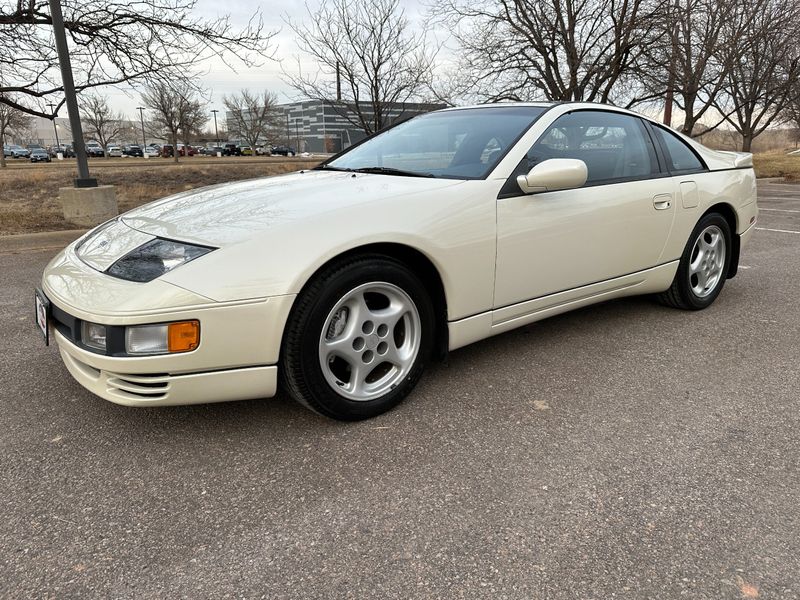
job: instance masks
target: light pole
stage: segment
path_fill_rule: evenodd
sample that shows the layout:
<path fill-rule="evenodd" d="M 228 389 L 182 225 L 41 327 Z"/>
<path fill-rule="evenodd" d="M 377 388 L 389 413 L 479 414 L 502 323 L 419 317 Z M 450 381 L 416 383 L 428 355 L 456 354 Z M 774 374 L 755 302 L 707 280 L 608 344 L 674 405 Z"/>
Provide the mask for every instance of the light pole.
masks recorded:
<path fill-rule="evenodd" d="M 54 127 L 54 133 L 55 135 L 57 152 L 60 152 L 60 142 L 58 137 L 56 121 L 55 120 L 57 114 L 55 111 L 55 104 L 51 102 L 47 104 L 53 114 L 52 118 Z"/>
<path fill-rule="evenodd" d="M 211 111 L 213 114 L 215 129 L 216 140 L 216 144 L 218 147 L 220 142 L 219 137 L 217 123 L 217 113 L 220 112 L 216 109 L 212 109 Z"/>
<path fill-rule="evenodd" d="M 299 129 L 299 126 L 298 119 L 295 119 L 296 141 L 296 145 L 295 152 L 298 153 L 300 152 Z"/>
<path fill-rule="evenodd" d="M 97 180 L 90 177 L 84 139 L 80 119 L 78 103 L 70 61 L 60 0 L 49 0 L 55 43 L 58 55 L 68 114 L 72 130 L 73 146 L 76 156 L 79 176 L 75 181 L 75 187 L 82 188 L 97 187 Z"/>
<path fill-rule="evenodd" d="M 146 148 L 146 140 L 144 122 L 143 118 L 143 114 L 144 110 L 147 110 L 143 107 L 139 107 L 135 108 L 140 112 L 140 117 L 141 125 L 143 140 L 143 145 L 142 147 L 143 153 Z"/>

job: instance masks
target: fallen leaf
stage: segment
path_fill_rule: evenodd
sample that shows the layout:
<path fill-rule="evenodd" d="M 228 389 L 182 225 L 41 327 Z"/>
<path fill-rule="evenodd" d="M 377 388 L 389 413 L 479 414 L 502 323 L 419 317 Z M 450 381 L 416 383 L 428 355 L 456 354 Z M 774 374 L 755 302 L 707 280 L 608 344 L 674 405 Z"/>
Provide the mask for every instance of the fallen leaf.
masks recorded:
<path fill-rule="evenodd" d="M 535 410 L 541 410 L 539 411 L 549 410 L 550 408 L 549 404 L 545 401 L 541 400 L 534 400 L 533 402 L 533 406 Z"/>
<path fill-rule="evenodd" d="M 739 589 L 741 594 L 743 598 L 759 598 L 759 592 L 758 587 L 747 582 L 741 577 L 737 575 L 736 578 L 736 584 Z"/>

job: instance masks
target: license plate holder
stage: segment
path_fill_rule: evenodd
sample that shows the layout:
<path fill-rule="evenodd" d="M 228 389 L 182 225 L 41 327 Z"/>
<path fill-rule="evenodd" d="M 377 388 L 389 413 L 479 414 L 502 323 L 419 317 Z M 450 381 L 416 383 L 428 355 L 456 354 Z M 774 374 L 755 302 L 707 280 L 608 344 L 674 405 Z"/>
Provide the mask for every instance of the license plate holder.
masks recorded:
<path fill-rule="evenodd" d="M 35 318 L 37 326 L 43 336 L 46 346 L 49 346 L 49 323 L 51 315 L 51 306 L 49 301 L 41 290 L 37 288 L 35 291 Z"/>

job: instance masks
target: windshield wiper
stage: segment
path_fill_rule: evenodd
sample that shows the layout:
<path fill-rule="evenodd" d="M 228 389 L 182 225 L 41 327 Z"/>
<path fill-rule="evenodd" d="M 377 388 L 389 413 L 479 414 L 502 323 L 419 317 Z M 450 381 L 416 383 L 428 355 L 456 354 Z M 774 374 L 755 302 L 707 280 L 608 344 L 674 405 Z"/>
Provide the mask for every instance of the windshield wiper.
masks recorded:
<path fill-rule="evenodd" d="M 337 167 L 329 165 L 324 164 L 315 167 L 311 170 L 326 170 L 346 172 L 353 172 L 354 170 L 350 168 Z"/>
<path fill-rule="evenodd" d="M 381 174 L 416 177 L 427 177 L 431 178 L 436 176 L 430 173 L 423 173 L 387 167 L 374 166 L 370 167 L 364 167 L 351 170 L 360 173 Z"/>

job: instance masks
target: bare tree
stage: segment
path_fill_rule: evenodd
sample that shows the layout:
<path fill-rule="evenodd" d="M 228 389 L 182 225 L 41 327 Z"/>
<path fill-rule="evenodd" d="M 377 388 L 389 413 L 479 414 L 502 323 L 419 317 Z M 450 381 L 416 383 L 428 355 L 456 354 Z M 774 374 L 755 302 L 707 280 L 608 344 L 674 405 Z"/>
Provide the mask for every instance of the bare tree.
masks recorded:
<path fill-rule="evenodd" d="M 794 87 L 800 74 L 800 37 L 797 26 L 800 19 L 800 4 L 794 0 L 760 0 L 751 8 L 753 15 L 744 28 L 741 36 L 746 42 L 743 49 L 737 52 L 725 81 L 724 92 L 714 103 L 726 120 L 742 137 L 742 151 L 750 151 L 753 140 L 785 115 L 785 110 L 794 96 Z"/>
<path fill-rule="evenodd" d="M 649 88 L 655 91 L 661 90 L 665 103 L 665 119 L 670 125 L 673 101 L 683 113 L 682 133 L 693 136 L 717 127 L 725 120 L 713 110 L 738 52 L 743 50 L 747 42 L 743 29 L 750 18 L 752 9 L 741 0 L 669 0 L 662 11 L 659 26 L 664 30 L 657 42 L 647 46 L 639 69 L 642 79 Z M 717 123 L 695 131 L 697 124 L 712 113 Z"/>
<path fill-rule="evenodd" d="M 308 10 L 308 23 L 288 22 L 303 53 L 318 63 L 321 70 L 311 75 L 302 73 L 298 59 L 298 73 L 292 74 L 286 73 L 286 79 L 295 89 L 306 97 L 327 103 L 354 125 L 369 134 L 379 130 L 389 124 L 388 109 L 394 104 L 402 105 L 418 98 L 430 83 L 432 76 L 432 64 L 436 54 L 427 42 L 425 29 L 413 31 L 398 0 L 374 0 L 370 2 L 353 2 L 349 0 L 324 0 L 317 11 Z"/>
<path fill-rule="evenodd" d="M 121 133 L 123 117 L 120 113 L 113 111 L 109 105 L 107 97 L 93 95 L 80 97 L 81 120 L 84 126 L 85 135 L 96 140 L 102 148 L 106 157 L 109 143 L 117 138 Z"/>
<path fill-rule="evenodd" d="M 151 124 L 164 132 L 172 144 L 175 164 L 179 162 L 178 142 L 179 136 L 187 122 L 187 116 L 189 112 L 196 109 L 197 103 L 193 87 L 181 81 L 177 81 L 173 84 L 158 82 L 151 84 L 142 95 L 142 101 L 151 111 Z"/>
<path fill-rule="evenodd" d="M 255 13 L 245 28 L 235 28 L 227 16 L 212 18 L 198 17 L 197 0 L 60 0 L 68 37 L 71 41 L 71 57 L 78 90 L 128 82 L 132 83 L 172 78 L 189 72 L 191 67 L 211 57 L 236 58 L 241 64 L 252 65 L 269 55 L 269 42 L 274 33 L 265 31 L 259 13 Z M 0 101 L 34 115 L 50 118 L 52 114 L 45 111 L 46 101 L 55 95 L 59 98 L 56 111 L 60 108 L 62 87 L 57 56 L 51 37 L 51 18 L 47 0 L 6 0 L 0 4 L 0 72 L 5 76 L 0 91 L 6 94 Z"/>
<path fill-rule="evenodd" d="M 31 126 L 32 119 L 21 111 L 1 101 L 4 95 L 0 92 L 0 146 L 6 145 L 6 136 L 12 132 L 26 130 Z M 0 167 L 6 167 L 5 153 L 0 154 Z"/>
<path fill-rule="evenodd" d="M 463 90 L 474 90 L 480 98 L 492 101 L 545 99 L 562 101 L 573 100 L 624 103 L 631 104 L 644 98 L 633 96 L 629 77 L 647 45 L 659 34 L 657 14 L 659 7 L 654 0 L 489 0 L 483 3 L 466 0 L 439 0 L 434 10 L 453 33 L 461 48 L 460 71 L 466 74 Z"/>
<path fill-rule="evenodd" d="M 266 90 L 259 94 L 255 94 L 246 89 L 229 97 L 224 95 L 223 102 L 232 126 L 232 133 L 244 140 L 255 150 L 260 140 L 266 140 L 270 132 L 280 125 L 281 114 L 277 106 L 277 97 L 272 93 Z"/>
<path fill-rule="evenodd" d="M 190 144 L 192 136 L 200 132 L 208 120 L 208 116 L 204 108 L 204 104 L 199 99 L 189 98 L 182 111 L 180 128 L 183 135 L 185 149 L 188 157 L 188 148 Z"/>
<path fill-rule="evenodd" d="M 790 98 L 787 104 L 785 117 L 792 128 L 791 134 L 791 139 L 794 143 L 796 149 L 800 141 L 800 77 L 794 81 L 791 89 Z"/>

